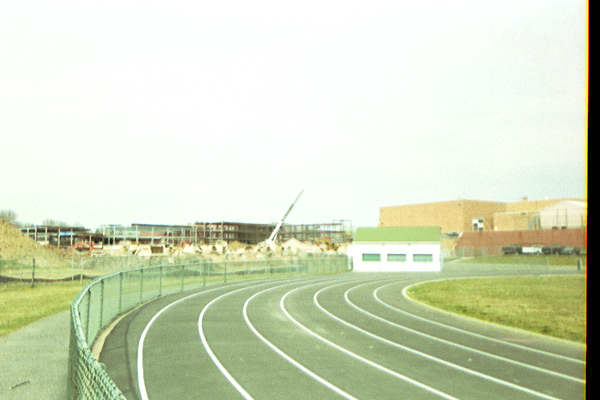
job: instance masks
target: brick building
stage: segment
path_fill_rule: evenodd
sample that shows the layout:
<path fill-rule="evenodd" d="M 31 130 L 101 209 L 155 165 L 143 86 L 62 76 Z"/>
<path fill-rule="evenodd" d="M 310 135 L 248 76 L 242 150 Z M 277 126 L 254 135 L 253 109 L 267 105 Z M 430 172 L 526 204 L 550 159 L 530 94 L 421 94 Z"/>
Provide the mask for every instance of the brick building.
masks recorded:
<path fill-rule="evenodd" d="M 551 229 L 583 228 L 587 227 L 587 201 L 580 199 L 529 200 L 525 198 L 517 202 L 501 202 L 470 200 L 460 200 L 380 207 L 379 226 L 440 226 L 443 233 L 457 233 L 477 231 L 505 231 Z"/>

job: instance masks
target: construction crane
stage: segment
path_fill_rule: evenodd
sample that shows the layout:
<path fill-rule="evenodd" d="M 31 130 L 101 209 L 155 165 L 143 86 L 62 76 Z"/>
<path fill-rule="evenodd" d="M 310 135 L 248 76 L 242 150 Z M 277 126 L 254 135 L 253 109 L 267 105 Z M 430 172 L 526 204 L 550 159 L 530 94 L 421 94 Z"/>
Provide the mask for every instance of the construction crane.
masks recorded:
<path fill-rule="evenodd" d="M 287 211 L 277 225 L 265 243 L 268 245 L 270 245 L 274 244 L 280 229 L 289 213 L 290 213 L 292 209 L 302 194 L 304 190 L 301 190 L 294 201 L 290 206 Z"/>

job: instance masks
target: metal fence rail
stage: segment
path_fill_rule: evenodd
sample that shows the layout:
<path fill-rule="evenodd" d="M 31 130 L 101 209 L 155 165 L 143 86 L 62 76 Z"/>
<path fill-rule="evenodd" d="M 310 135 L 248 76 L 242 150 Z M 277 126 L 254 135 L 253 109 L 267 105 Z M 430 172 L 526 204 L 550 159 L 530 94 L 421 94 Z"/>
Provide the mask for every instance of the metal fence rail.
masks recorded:
<path fill-rule="evenodd" d="M 70 309 L 71 316 L 68 377 L 68 391 L 70 399 L 125 399 L 123 394 L 110 377 L 104 367 L 92 354 L 91 347 L 100 332 L 118 316 L 132 309 L 138 305 L 164 295 L 202 287 L 207 285 L 247 279 L 266 279 L 277 277 L 341 273 L 351 269 L 348 256 L 342 255 L 310 255 L 299 258 L 269 259 L 257 261 L 237 261 L 215 262 L 205 261 L 189 264 L 154 266 L 121 271 L 98 278 L 87 285 L 72 302 Z"/>

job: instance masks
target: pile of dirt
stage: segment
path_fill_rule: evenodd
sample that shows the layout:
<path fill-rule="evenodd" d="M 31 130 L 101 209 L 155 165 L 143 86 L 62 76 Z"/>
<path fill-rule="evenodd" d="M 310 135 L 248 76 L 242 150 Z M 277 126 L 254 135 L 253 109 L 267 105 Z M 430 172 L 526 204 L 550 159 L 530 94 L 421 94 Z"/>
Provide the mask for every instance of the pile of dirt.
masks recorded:
<path fill-rule="evenodd" d="M 297 257 L 312 254 L 345 254 L 345 247 L 333 243 L 329 240 L 311 241 L 302 241 L 291 239 L 282 243 L 271 243 L 263 242 L 253 245 L 237 242 L 218 241 L 212 244 L 194 245 L 188 242 L 178 246 L 169 246 L 165 244 L 149 245 L 137 244 L 125 241 L 115 245 L 103 245 L 98 249 L 94 249 L 94 253 L 82 253 L 39 244 L 29 237 L 21 232 L 19 228 L 3 220 L 0 220 L 0 270 L 4 265 L 4 274 L 10 273 L 15 274 L 14 269 L 25 265 L 30 265 L 35 257 L 36 267 L 73 268 L 73 266 L 87 265 L 93 260 L 94 264 L 107 264 L 106 271 L 114 269 L 111 259 L 115 265 L 121 266 L 122 262 L 114 261 L 117 257 L 134 256 L 145 258 L 156 256 L 169 256 L 199 258 L 216 261 L 229 260 L 257 260 L 274 257 L 278 258 Z M 61 275 L 59 270 L 53 275 Z M 95 261 L 103 261 L 106 257 L 106 263 Z"/>
<path fill-rule="evenodd" d="M 66 255 L 63 251 L 53 247 L 49 247 L 41 246 L 32 239 L 22 233 L 19 228 L 1 219 L 0 220 L 0 260 L 11 261 L 23 261 L 30 262 L 32 258 L 36 258 L 36 264 L 41 266 L 46 265 L 55 265 L 63 261 Z"/>

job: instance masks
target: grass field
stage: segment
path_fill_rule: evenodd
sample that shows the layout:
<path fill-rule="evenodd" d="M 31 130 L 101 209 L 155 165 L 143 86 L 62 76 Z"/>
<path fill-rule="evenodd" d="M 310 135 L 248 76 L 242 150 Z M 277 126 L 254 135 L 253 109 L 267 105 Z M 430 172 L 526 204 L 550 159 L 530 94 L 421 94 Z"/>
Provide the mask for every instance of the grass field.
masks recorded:
<path fill-rule="evenodd" d="M 428 283 L 411 288 L 407 293 L 411 298 L 448 311 L 480 319 L 547 335 L 579 342 L 585 342 L 586 334 L 586 281 L 584 276 L 546 276 L 459 279 Z"/>
<path fill-rule="evenodd" d="M 587 257 L 584 255 L 497 255 L 495 256 L 486 256 L 469 258 L 465 258 L 458 260 L 461 263 L 489 264 L 500 265 L 537 265 L 560 266 L 576 266 L 579 259 L 585 268 L 587 264 Z"/>
<path fill-rule="evenodd" d="M 438 307 L 479 318 L 572 340 L 583 341 L 585 336 L 585 279 L 581 277 L 539 278 L 519 278 L 515 282 L 513 278 L 495 279 L 490 282 L 479 279 L 472 281 L 451 281 L 425 285 L 413 288 L 411 295 Z M 41 318 L 67 309 L 77 293 L 83 288 L 79 280 L 72 282 L 39 283 L 32 289 L 29 283 L 0 283 L 0 336 L 5 335 Z M 459 261 L 501 265 L 522 265 L 528 263 L 541 263 L 549 265 L 576 265 L 578 257 L 562 256 L 494 256 Z M 248 278 L 267 278 L 272 275 L 267 269 L 263 274 L 255 273 L 247 277 L 235 273 L 244 271 L 249 272 L 244 264 L 231 265 L 227 276 L 208 276 L 205 283 L 229 281 Z M 181 286 L 181 278 L 177 275 L 164 277 L 161 285 L 169 292 Z M 204 284 L 203 276 L 185 276 L 185 289 Z M 30 276 L 30 265 L 12 267 L 25 271 L 23 277 Z M 159 285 L 156 279 L 147 281 L 146 285 Z M 134 281 L 133 291 L 136 298 L 139 290 Z M 49 273 L 40 267 L 40 276 Z M 286 274 L 277 273 L 278 278 Z M 213 272 L 224 273 L 220 270 Z"/>
<path fill-rule="evenodd" d="M 80 281 L 73 281 L 71 282 L 37 283 L 33 289 L 29 283 L 0 283 L 0 336 L 6 335 L 22 327 L 39 319 L 68 309 L 71 302 L 82 287 Z"/>
<path fill-rule="evenodd" d="M 106 282 L 107 299 L 112 294 L 114 298 L 118 298 L 118 289 L 122 284 L 123 292 L 123 304 L 132 306 L 140 300 L 140 289 L 144 290 L 145 298 L 150 298 L 162 291 L 163 294 L 196 288 L 206 285 L 251 279 L 287 278 L 309 273 L 309 269 L 290 269 L 286 266 L 271 268 L 267 265 L 247 263 L 232 263 L 226 269 L 220 264 L 213 266 L 208 272 L 207 276 L 203 276 L 202 266 L 187 266 L 183 277 L 181 268 L 165 269 L 161 279 L 161 268 L 151 268 L 125 273 L 121 282 L 118 275 Z M 29 282 L 16 282 L 0 283 L 0 336 L 6 335 L 39 319 L 68 309 L 75 297 L 90 280 L 61 282 L 36 282 L 34 289 Z M 326 269 L 322 270 L 318 266 L 310 268 L 311 273 L 324 274 L 328 273 Z"/>

